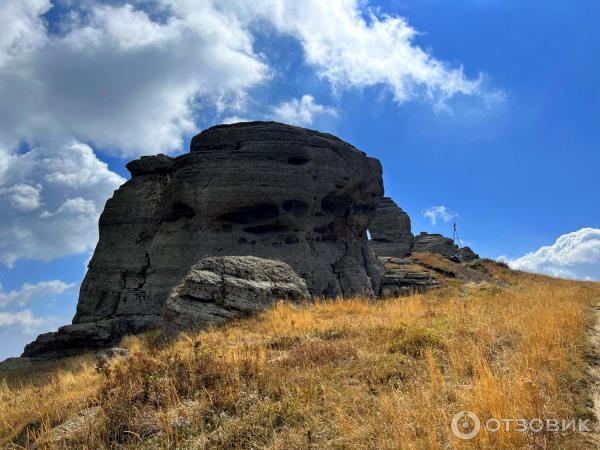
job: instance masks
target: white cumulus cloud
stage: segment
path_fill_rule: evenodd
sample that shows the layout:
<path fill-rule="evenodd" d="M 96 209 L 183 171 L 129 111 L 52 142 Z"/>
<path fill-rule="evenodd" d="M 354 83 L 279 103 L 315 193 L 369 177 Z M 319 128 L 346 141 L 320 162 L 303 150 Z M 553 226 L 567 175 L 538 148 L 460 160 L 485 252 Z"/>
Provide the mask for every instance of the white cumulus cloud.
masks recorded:
<path fill-rule="evenodd" d="M 0 262 L 11 266 L 18 259 L 50 260 L 58 257 L 90 251 L 97 241 L 98 229 L 97 220 L 106 200 L 118 186 L 126 180 L 110 171 L 105 163 L 99 160 L 88 145 L 77 142 L 67 144 L 37 148 L 23 154 L 10 156 L 7 164 L 9 168 L 0 178 L 0 207 L 4 213 L 0 217 Z"/>
<path fill-rule="evenodd" d="M 32 301 L 49 299 L 56 296 L 75 286 L 75 284 L 68 284 L 60 280 L 52 280 L 34 284 L 24 283 L 20 290 L 13 290 L 9 292 L 4 292 L 0 291 L 0 307 L 5 307 L 11 304 L 15 304 L 19 306 L 24 306 Z"/>
<path fill-rule="evenodd" d="M 13 329 L 24 335 L 31 335 L 54 328 L 64 320 L 53 316 L 37 316 L 29 309 L 12 310 L 9 308 L 17 306 L 21 308 L 27 305 L 35 303 L 43 303 L 73 288 L 76 284 L 69 284 L 59 280 L 51 280 L 33 284 L 29 283 L 24 283 L 20 289 L 6 292 L 0 290 L 0 334 L 12 332 Z"/>
<path fill-rule="evenodd" d="M 465 76 L 462 66 L 454 67 L 437 59 L 431 54 L 414 43 L 417 31 L 402 17 L 377 13 L 373 10 L 364 10 L 366 2 L 355 0 L 306 0 L 301 2 L 293 0 L 265 0 L 251 3 L 240 0 L 234 2 L 248 20 L 263 19 L 283 33 L 293 36 L 301 43 L 307 63 L 313 66 L 321 77 L 329 81 L 335 90 L 381 86 L 388 88 L 398 103 L 417 98 L 428 100 L 439 106 L 448 98 L 457 94 L 469 95 L 481 93 L 481 77 L 471 79 Z"/>
<path fill-rule="evenodd" d="M 42 317 L 34 316 L 30 310 L 20 310 L 22 311 L 10 312 L 4 312 L 0 311 L 0 329 L 4 327 L 16 326 L 23 334 L 30 335 L 36 334 L 47 326 L 49 319 Z"/>
<path fill-rule="evenodd" d="M 12 186 L 0 189 L 0 196 L 5 195 L 9 196 L 11 205 L 17 210 L 24 211 L 29 211 L 37 209 L 41 206 L 41 185 L 33 185 L 25 183 L 20 183 Z"/>
<path fill-rule="evenodd" d="M 268 65 L 268 55 L 257 54 L 253 46 L 256 33 L 266 27 L 298 40 L 302 46 L 306 62 L 336 90 L 380 86 L 387 88 L 398 103 L 419 97 L 437 104 L 456 94 L 480 94 L 480 80 L 466 77 L 461 68 L 448 65 L 414 43 L 417 32 L 401 17 L 376 13 L 357 0 L 306 1 L 270 0 L 218 2 L 213 0 L 141 0 L 131 3 L 92 1 L 70 3 L 72 10 L 53 25 L 61 32 L 49 32 L 43 16 L 53 7 L 48 0 L 5 0 L 0 11 L 0 25 L 4 25 L 0 42 L 0 144 L 5 150 L 24 140 L 45 146 L 49 139 L 76 139 L 117 154 L 132 155 L 180 150 L 184 136 L 197 132 L 195 115 L 202 104 L 225 110 L 230 106 L 241 107 L 250 90 L 270 79 L 272 70 Z M 306 123 L 320 108 L 308 95 L 286 107 L 297 123 Z"/>
<path fill-rule="evenodd" d="M 308 94 L 303 96 L 299 99 L 295 98 L 287 102 L 283 102 L 274 108 L 274 119 L 280 121 L 291 124 L 304 126 L 312 123 L 315 116 L 320 115 L 324 115 L 337 116 L 337 111 L 333 108 L 316 103 L 313 96 Z"/>
<path fill-rule="evenodd" d="M 228 96 L 243 96 L 246 90 L 267 78 L 269 69 L 253 51 L 251 35 L 233 15 L 215 8 L 212 1 L 194 2 L 194 8 L 183 8 L 176 2 L 158 2 L 169 14 L 165 21 L 153 20 L 149 11 L 153 2 L 138 2 L 139 10 L 129 4 L 111 5 L 98 2 L 84 2 L 84 10 L 74 9 L 69 19 L 62 22 L 63 33 L 49 33 L 40 17 L 49 9 L 49 2 L 36 0 L 7 0 L 8 5 L 0 9 L 0 23 L 7 23 L 9 29 L 0 45 L 0 90 L 0 141 L 12 143 L 22 140 L 37 142 L 51 138 L 60 139 L 67 137 L 89 142 L 108 151 L 129 155 L 180 150 L 184 136 L 195 132 L 194 114 L 195 100 L 199 97 L 213 98 L 214 102 Z"/>
<path fill-rule="evenodd" d="M 302 46 L 305 62 L 336 91 L 380 86 L 389 91 L 397 103 L 420 98 L 438 105 L 453 95 L 481 95 L 480 79 L 465 76 L 461 66 L 451 66 L 415 44 L 416 31 L 403 18 L 371 11 L 366 2 L 355 0 L 307 1 L 285 0 L 228 1 L 204 0 L 161 0 L 61 2 L 67 13 L 54 17 L 50 28 L 46 14 L 54 7 L 49 0 L 4 0 L 0 9 L 0 208 L 0 262 L 11 265 L 20 258 L 47 259 L 88 251 L 96 244 L 98 215 L 114 188 L 124 181 L 98 159 L 91 148 L 120 156 L 179 151 L 185 138 L 197 131 L 197 118 L 207 110 L 214 111 L 227 122 L 255 115 L 244 108 L 251 98 L 253 88 L 266 83 L 282 69 L 269 66 L 269 54 L 258 53 L 254 46 L 258 35 L 265 31 L 294 39 Z M 336 115 L 334 108 L 319 104 L 309 94 L 266 108 L 261 115 L 301 125 L 311 124 L 318 115 Z M 18 150 L 24 142 L 33 149 L 24 154 Z"/>
<path fill-rule="evenodd" d="M 429 208 L 423 213 L 425 217 L 429 219 L 432 225 L 436 225 L 440 221 L 447 223 L 453 218 L 453 214 L 446 206 L 441 205 L 439 206 L 433 206 Z"/>
<path fill-rule="evenodd" d="M 577 231 L 561 235 L 552 245 L 544 246 L 519 258 L 511 260 L 506 258 L 501 258 L 509 264 L 512 268 L 532 272 L 537 272 L 555 276 L 568 278 L 600 280 L 600 228 L 583 228 Z"/>

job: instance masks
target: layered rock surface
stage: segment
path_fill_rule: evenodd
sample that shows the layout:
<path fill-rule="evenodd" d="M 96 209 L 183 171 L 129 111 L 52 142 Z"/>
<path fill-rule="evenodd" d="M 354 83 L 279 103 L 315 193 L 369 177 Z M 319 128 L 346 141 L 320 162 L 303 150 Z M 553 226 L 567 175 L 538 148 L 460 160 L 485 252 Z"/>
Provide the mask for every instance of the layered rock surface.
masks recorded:
<path fill-rule="evenodd" d="M 379 296 L 384 297 L 393 297 L 409 295 L 414 293 L 423 292 L 435 287 L 439 286 L 440 283 L 432 276 L 431 272 L 416 265 L 409 259 L 386 257 L 381 258 L 385 264 L 385 272 L 381 283 Z"/>
<path fill-rule="evenodd" d="M 164 337 L 170 337 L 183 331 L 204 329 L 211 325 L 220 325 L 230 320 L 260 311 L 270 306 L 279 299 L 296 303 L 307 300 L 309 296 L 305 281 L 297 275 L 289 265 L 278 261 L 268 260 L 250 256 L 231 256 L 206 258 L 195 264 L 179 286 L 174 289 L 165 306 L 162 330 Z"/>
<path fill-rule="evenodd" d="M 140 317 L 130 317 L 108 318 L 92 322 L 77 323 L 60 327 L 57 332 L 45 333 L 37 337 L 37 339 L 25 347 L 23 356 L 37 358 L 50 358 L 70 356 L 78 354 L 88 350 L 106 348 L 117 342 L 125 335 L 142 333 L 157 326 L 157 320 L 151 316 L 140 315 Z"/>
<path fill-rule="evenodd" d="M 416 237 L 412 234 L 410 217 L 389 197 L 383 197 L 376 209 L 376 213 L 369 227 L 370 236 L 369 245 L 384 265 L 384 273 L 380 287 L 379 295 L 383 297 L 406 295 L 416 292 L 421 292 L 440 285 L 440 282 L 433 277 L 431 268 L 425 264 L 415 263 L 415 259 L 408 256 L 421 253 L 436 254 L 456 263 L 461 263 L 475 260 L 479 257 L 468 247 L 461 248 L 455 244 L 453 240 L 440 234 L 421 233 Z M 449 272 L 446 276 L 453 277 Z"/>
<path fill-rule="evenodd" d="M 438 254 L 455 261 L 471 261 L 480 257 L 468 247 L 459 248 L 452 239 L 445 237 L 440 234 L 431 234 L 423 232 L 415 237 L 412 252 L 422 252 Z"/>
<path fill-rule="evenodd" d="M 312 296 L 328 296 L 363 294 L 372 295 L 378 293 L 382 267 L 367 244 L 366 229 L 383 194 L 380 162 L 332 135 L 271 122 L 250 122 L 217 126 L 204 131 L 192 140 L 190 153 L 174 158 L 163 155 L 144 157 L 126 165 L 133 176 L 108 201 L 100 219 L 100 238 L 81 288 L 74 322 L 55 333 L 43 335 L 25 349 L 24 356 L 32 356 L 49 352 L 78 350 L 81 345 L 108 346 L 126 333 L 142 331 L 159 326 L 163 306 L 171 291 L 189 271 L 193 264 L 207 256 L 248 255 L 285 261 L 305 280 Z"/>
<path fill-rule="evenodd" d="M 403 257 L 409 254 L 413 245 L 413 234 L 411 230 L 411 221 L 409 216 L 389 197 L 383 197 L 377 206 L 375 215 L 369 226 L 369 231 L 371 235 L 371 239 L 369 243 L 376 255 L 384 257 Z"/>

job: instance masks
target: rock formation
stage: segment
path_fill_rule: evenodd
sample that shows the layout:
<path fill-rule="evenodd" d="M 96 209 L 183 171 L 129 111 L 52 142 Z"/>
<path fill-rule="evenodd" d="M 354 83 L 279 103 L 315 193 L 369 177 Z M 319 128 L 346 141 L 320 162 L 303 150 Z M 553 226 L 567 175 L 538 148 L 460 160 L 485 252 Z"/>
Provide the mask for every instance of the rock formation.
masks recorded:
<path fill-rule="evenodd" d="M 417 266 L 410 260 L 395 258 L 385 257 L 381 259 L 385 262 L 385 273 L 382 279 L 379 296 L 382 297 L 393 297 L 402 296 L 425 291 L 435 287 L 439 286 L 439 282 L 432 277 L 430 271 L 426 270 L 416 269 Z"/>
<path fill-rule="evenodd" d="M 41 336 L 24 350 L 25 357 L 78 351 L 82 347 L 106 347 L 127 333 L 137 333 L 160 325 L 163 306 L 170 292 L 199 260 L 207 256 L 248 255 L 285 261 L 305 280 L 312 296 L 329 296 L 363 294 L 372 295 L 378 293 L 382 268 L 367 244 L 366 229 L 383 194 L 380 162 L 332 135 L 271 122 L 250 122 L 212 127 L 193 138 L 190 153 L 174 158 L 163 155 L 144 157 L 127 164 L 132 178 L 117 190 L 107 203 L 99 222 L 100 238 L 83 283 L 73 324 Z"/>
<path fill-rule="evenodd" d="M 445 237 L 440 234 L 431 234 L 423 232 L 415 237 L 412 252 L 423 252 L 439 254 L 454 261 L 471 261 L 480 257 L 476 254 L 468 247 L 459 248 L 452 239 Z"/>
<path fill-rule="evenodd" d="M 377 206 L 375 215 L 369 226 L 369 231 L 371 235 L 371 239 L 369 243 L 374 252 L 377 256 L 394 257 L 404 257 L 410 253 L 413 243 L 413 235 L 411 229 L 411 221 L 409 216 L 389 197 L 384 197 Z"/>
<path fill-rule="evenodd" d="M 87 350 L 105 348 L 117 343 L 125 335 L 142 333 L 158 326 L 158 322 L 151 316 L 141 314 L 136 317 L 130 317 L 108 318 L 94 322 L 76 323 L 60 327 L 57 332 L 44 333 L 31 343 L 26 346 L 22 356 L 37 358 L 52 358 L 76 355 Z"/>
<path fill-rule="evenodd" d="M 205 258 L 193 266 L 181 284 L 174 289 L 165 306 L 162 330 L 164 337 L 170 337 L 182 331 L 204 329 L 211 325 L 220 325 L 229 320 L 260 311 L 270 306 L 277 300 L 284 300 L 296 303 L 309 299 L 309 295 L 305 281 L 296 274 L 289 265 L 278 261 L 268 260 L 250 256 L 230 256 Z"/>
<path fill-rule="evenodd" d="M 436 234 L 422 233 L 415 237 L 412 233 L 410 217 L 389 197 L 384 197 L 377 207 L 375 215 L 369 227 L 370 236 L 369 245 L 378 258 L 384 265 L 384 275 L 381 282 L 379 296 L 384 297 L 406 295 L 416 292 L 421 292 L 440 285 L 438 281 L 432 277 L 431 270 L 421 262 L 417 262 L 411 255 L 422 253 L 433 253 L 458 263 L 473 261 L 479 257 L 468 247 L 459 248 L 452 239 Z"/>
<path fill-rule="evenodd" d="M 410 217 L 389 197 L 383 197 L 381 201 L 377 206 L 375 214 L 369 226 L 369 231 L 371 235 L 370 246 L 378 257 L 387 257 L 402 258 L 413 252 L 422 252 L 439 254 L 449 259 L 468 262 L 480 257 L 469 247 L 458 247 L 453 240 L 442 235 L 423 232 L 415 237 L 412 233 Z"/>
<path fill-rule="evenodd" d="M 421 233 L 414 238 L 409 216 L 388 197 L 384 197 L 380 162 L 332 135 L 272 122 L 248 122 L 209 128 L 192 139 L 190 152 L 175 158 L 164 155 L 142 157 L 126 165 L 132 176 L 107 202 L 99 223 L 99 241 L 83 282 L 73 324 L 61 327 L 58 332 L 43 334 L 25 348 L 24 356 L 33 358 L 72 355 L 88 349 L 111 347 L 127 334 L 134 334 L 160 327 L 165 319 L 163 331 L 166 336 L 182 329 L 201 327 L 261 309 L 279 297 L 297 301 L 307 296 L 400 295 L 439 285 L 423 264 L 415 264 L 414 253 L 436 253 L 458 263 L 479 258 L 469 247 L 460 249 L 452 240 L 438 234 Z M 373 238 L 367 242 L 367 227 Z"/>

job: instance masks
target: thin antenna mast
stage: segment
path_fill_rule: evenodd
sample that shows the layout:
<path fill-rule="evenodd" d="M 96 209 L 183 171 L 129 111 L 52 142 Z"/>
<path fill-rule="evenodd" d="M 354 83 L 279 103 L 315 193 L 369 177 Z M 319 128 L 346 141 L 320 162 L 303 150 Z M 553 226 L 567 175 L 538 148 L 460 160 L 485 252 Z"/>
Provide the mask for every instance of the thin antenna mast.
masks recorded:
<path fill-rule="evenodd" d="M 456 217 L 456 213 L 454 214 L 453 227 L 453 239 L 460 249 L 462 250 L 462 243 L 459 236 L 457 229 Z"/>

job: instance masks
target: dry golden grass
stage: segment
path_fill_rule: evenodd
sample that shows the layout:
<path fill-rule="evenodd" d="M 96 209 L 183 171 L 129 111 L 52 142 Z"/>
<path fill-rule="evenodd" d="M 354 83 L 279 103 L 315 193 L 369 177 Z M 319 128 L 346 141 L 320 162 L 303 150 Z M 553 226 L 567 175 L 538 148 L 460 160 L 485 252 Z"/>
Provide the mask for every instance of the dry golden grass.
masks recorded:
<path fill-rule="evenodd" d="M 47 432 L 54 426 L 86 407 L 89 398 L 93 396 L 102 381 L 101 375 L 95 372 L 93 365 L 88 358 L 84 357 L 60 363 L 53 368 L 43 367 L 44 370 L 37 370 L 33 373 L 24 373 L 12 374 L 10 379 L 0 379 L 0 443 L 6 445 L 12 441 L 27 446 L 38 438 L 40 434 Z"/>
<path fill-rule="evenodd" d="M 70 448 L 252 448 L 256 449 L 325 448 L 376 449 L 409 448 L 504 449 L 527 448 L 583 448 L 582 434 L 497 432 L 482 432 L 473 440 L 465 441 L 454 438 L 449 426 L 452 416 L 460 410 L 472 410 L 482 418 L 588 418 L 585 366 L 586 328 L 591 322 L 590 305 L 600 303 L 600 284 L 578 283 L 510 272 L 489 262 L 485 267 L 503 282 L 451 286 L 424 294 L 374 303 L 367 299 L 321 302 L 303 307 L 281 304 L 261 315 L 221 328 L 190 336 L 162 348 L 153 345 L 150 338 L 128 338 L 124 344 L 130 348 L 130 355 L 96 371 L 88 364 L 61 371 L 44 383 L 27 382 L 21 385 L 0 384 L 0 442 L 24 446 L 29 437 L 47 436 L 48 428 L 85 407 L 97 405 L 103 407 L 93 426 L 87 426 L 64 445 Z"/>

